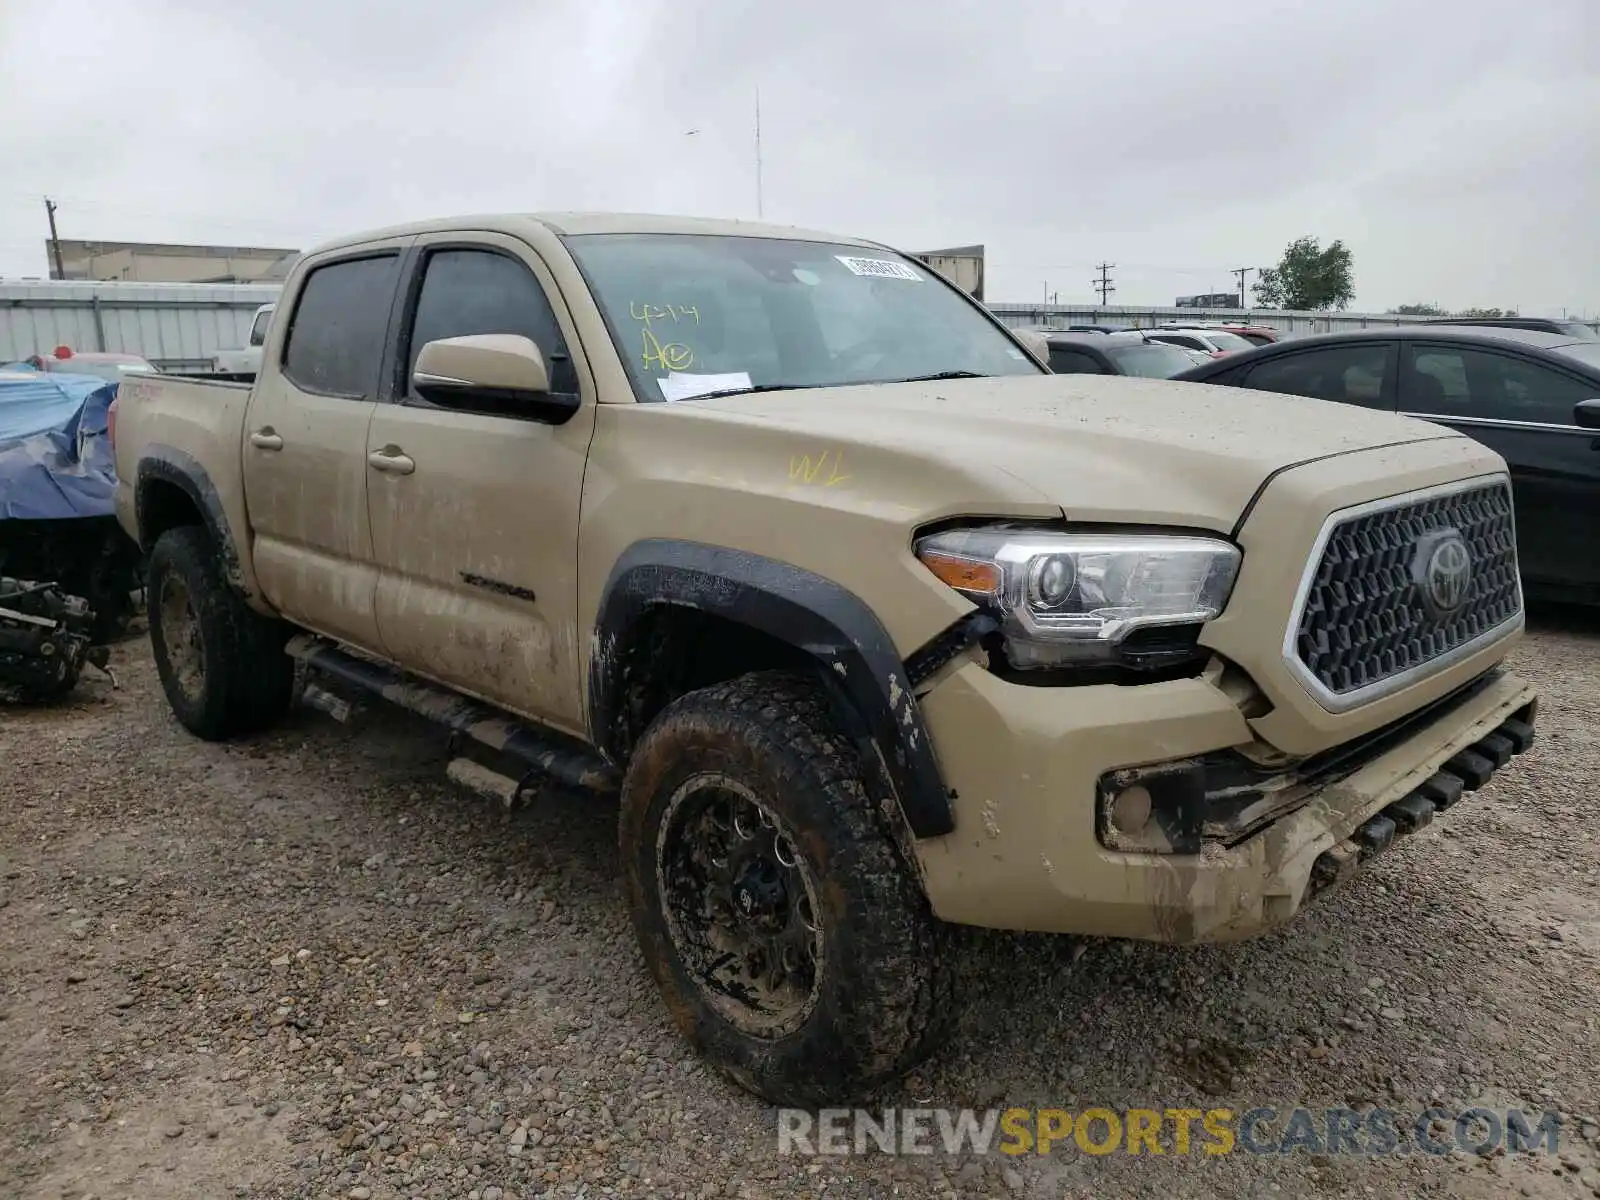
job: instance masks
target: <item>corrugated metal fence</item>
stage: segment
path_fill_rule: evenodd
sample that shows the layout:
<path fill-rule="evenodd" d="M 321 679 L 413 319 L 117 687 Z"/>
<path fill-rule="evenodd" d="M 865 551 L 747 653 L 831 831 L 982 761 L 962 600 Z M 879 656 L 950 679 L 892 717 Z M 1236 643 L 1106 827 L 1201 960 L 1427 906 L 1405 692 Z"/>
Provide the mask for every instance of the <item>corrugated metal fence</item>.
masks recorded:
<path fill-rule="evenodd" d="M 0 281 L 0 362 L 20 359 L 65 345 L 78 352 L 105 351 L 139 354 L 167 370 L 208 370 L 217 351 L 244 346 L 255 309 L 277 298 L 278 285 L 162 284 L 114 282 Z"/>
<path fill-rule="evenodd" d="M 244 346 L 254 309 L 278 297 L 278 285 L 158 284 L 116 282 L 0 281 L 0 361 L 14 360 L 64 344 L 78 351 L 119 351 L 139 354 L 168 369 L 208 370 L 217 351 Z M 1292 336 L 1407 323 L 1421 319 L 1385 314 L 1199 309 L 1123 306 L 1105 308 L 997 303 L 988 305 L 1007 326 L 1122 324 L 1146 327 L 1173 321 L 1242 320 L 1278 329 Z"/>

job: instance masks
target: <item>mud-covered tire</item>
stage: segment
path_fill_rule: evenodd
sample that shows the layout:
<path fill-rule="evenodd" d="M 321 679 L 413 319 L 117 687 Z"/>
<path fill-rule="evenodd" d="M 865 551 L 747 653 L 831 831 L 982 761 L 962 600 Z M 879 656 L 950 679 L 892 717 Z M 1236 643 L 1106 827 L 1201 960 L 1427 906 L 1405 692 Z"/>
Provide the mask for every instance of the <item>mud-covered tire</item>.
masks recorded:
<path fill-rule="evenodd" d="M 945 937 L 865 781 L 859 751 L 834 725 L 822 686 L 810 677 L 764 671 L 691 693 L 670 704 L 647 729 L 632 755 L 623 785 L 619 836 L 628 900 L 643 954 L 676 1024 L 703 1057 L 743 1087 L 778 1105 L 839 1104 L 865 1098 L 912 1067 L 936 1047 L 950 1017 L 942 950 Z M 749 1021 L 729 1017 L 730 996 L 693 965 L 696 948 L 683 932 L 667 879 L 675 812 L 705 779 L 725 780 L 754 794 L 803 865 L 817 918 L 804 924 L 820 947 L 820 963 L 812 973 L 808 1000 L 786 1028 L 752 1032 Z"/>
<path fill-rule="evenodd" d="M 146 597 L 153 655 L 167 699 L 180 724 L 200 738 L 216 741 L 255 732 L 273 724 L 284 715 L 292 698 L 294 663 L 285 652 L 288 627 L 252 612 L 224 577 L 215 544 L 203 528 L 185 525 L 162 533 L 151 552 Z"/>

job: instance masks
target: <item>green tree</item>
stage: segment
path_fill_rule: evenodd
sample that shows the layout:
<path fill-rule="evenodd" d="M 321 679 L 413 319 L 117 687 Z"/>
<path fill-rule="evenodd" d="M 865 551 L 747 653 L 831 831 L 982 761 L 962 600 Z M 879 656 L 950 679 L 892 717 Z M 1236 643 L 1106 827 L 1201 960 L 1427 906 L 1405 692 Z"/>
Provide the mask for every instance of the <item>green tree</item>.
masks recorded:
<path fill-rule="evenodd" d="M 1449 315 L 1443 307 L 1432 303 L 1415 303 L 1411 304 L 1404 304 L 1389 310 L 1389 314 L 1398 315 L 1436 317 L 1441 317 Z"/>
<path fill-rule="evenodd" d="M 1487 308 L 1479 308 L 1475 307 L 1462 310 L 1452 315 L 1473 318 L 1511 318 L 1519 315 L 1515 309 Z"/>
<path fill-rule="evenodd" d="M 1352 254 L 1342 241 L 1336 239 L 1324 249 L 1316 237 L 1304 236 L 1289 244 L 1277 267 L 1261 269 L 1259 280 L 1252 286 L 1256 304 L 1267 308 L 1299 310 L 1345 309 L 1354 297 Z"/>

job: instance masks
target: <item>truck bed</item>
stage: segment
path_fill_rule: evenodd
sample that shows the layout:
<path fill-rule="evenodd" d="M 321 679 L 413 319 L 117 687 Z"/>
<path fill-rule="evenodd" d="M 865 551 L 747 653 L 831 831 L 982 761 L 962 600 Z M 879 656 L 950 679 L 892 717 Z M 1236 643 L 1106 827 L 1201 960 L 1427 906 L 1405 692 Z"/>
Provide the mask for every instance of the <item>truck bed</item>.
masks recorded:
<path fill-rule="evenodd" d="M 152 374 L 121 383 L 117 399 L 114 446 L 117 478 L 117 515 L 124 529 L 135 535 L 138 528 L 134 490 L 140 475 L 140 461 L 150 447 L 163 447 L 162 456 L 170 460 L 174 450 L 191 461 L 205 494 L 190 497 L 236 538 L 244 538 L 248 531 L 241 466 L 245 419 L 253 388 L 248 383 Z M 237 580 L 249 596 L 255 593 L 254 579 L 247 560 L 229 564 L 243 576 Z"/>

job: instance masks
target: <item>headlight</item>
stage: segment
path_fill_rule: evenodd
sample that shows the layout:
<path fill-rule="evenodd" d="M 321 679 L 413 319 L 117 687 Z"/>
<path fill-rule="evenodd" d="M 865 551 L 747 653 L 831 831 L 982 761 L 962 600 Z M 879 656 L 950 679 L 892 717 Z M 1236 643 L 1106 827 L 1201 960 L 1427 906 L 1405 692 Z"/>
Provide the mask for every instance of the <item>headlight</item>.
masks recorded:
<path fill-rule="evenodd" d="M 1217 616 L 1225 606 L 1242 557 L 1235 546 L 1212 538 L 1166 535 L 1078 534 L 992 528 L 947 531 L 918 540 L 916 555 L 942 581 L 990 610 L 1001 622 L 1008 660 L 1018 669 L 1120 661 L 1125 640 L 1138 631 L 1156 627 L 1197 626 Z"/>

